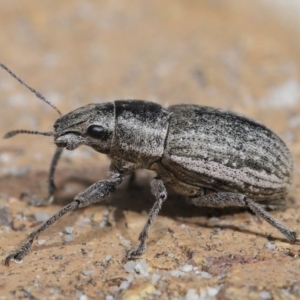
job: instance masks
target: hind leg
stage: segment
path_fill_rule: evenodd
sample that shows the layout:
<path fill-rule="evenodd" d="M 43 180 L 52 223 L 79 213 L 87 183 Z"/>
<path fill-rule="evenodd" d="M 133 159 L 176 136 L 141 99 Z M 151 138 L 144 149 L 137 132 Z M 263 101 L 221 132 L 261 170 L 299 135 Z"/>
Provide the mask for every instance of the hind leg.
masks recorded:
<path fill-rule="evenodd" d="M 215 193 L 190 197 L 190 202 L 197 206 L 222 207 L 232 206 L 236 206 L 249 207 L 252 212 L 266 221 L 271 225 L 281 232 L 287 239 L 293 243 L 297 241 L 295 232 L 286 227 L 274 218 L 265 210 L 257 203 L 242 194 L 234 193 L 220 192 L 222 193 Z"/>

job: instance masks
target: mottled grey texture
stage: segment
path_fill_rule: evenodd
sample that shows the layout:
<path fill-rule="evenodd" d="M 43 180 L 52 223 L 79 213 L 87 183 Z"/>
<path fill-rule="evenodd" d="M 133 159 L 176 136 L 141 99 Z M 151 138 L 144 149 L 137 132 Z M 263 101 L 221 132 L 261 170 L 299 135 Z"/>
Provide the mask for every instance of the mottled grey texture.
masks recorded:
<path fill-rule="evenodd" d="M 59 118 L 54 124 L 55 134 L 55 142 L 58 147 L 64 147 L 69 150 L 73 150 L 82 144 L 87 145 L 99 152 L 109 154 L 111 147 L 111 143 L 114 135 L 115 127 L 115 111 L 113 103 L 105 103 L 101 104 L 91 104 L 81 108 L 79 108 Z M 102 126 L 105 131 L 102 139 L 95 139 L 88 136 L 88 128 L 95 125 Z"/>
<path fill-rule="evenodd" d="M 292 168 L 292 160 L 290 152 L 280 138 L 263 125 L 248 118 L 230 112 L 208 107 L 192 105 L 177 105 L 168 108 L 172 114 L 169 126 L 169 132 L 163 157 L 162 163 L 172 180 L 171 184 L 176 191 L 186 195 L 187 193 L 196 194 L 198 189 L 203 187 L 216 191 L 240 192 L 256 200 L 269 200 L 282 198 L 286 195 L 288 186 L 291 182 Z M 187 192 L 187 183 L 190 187 Z"/>
<path fill-rule="evenodd" d="M 72 150 L 83 144 L 91 147 L 99 152 L 108 154 L 111 159 L 111 165 L 109 173 L 110 180 L 97 182 L 76 196 L 73 202 L 65 207 L 32 233 L 22 247 L 7 257 L 5 261 L 7 265 L 11 259 L 20 260 L 30 251 L 33 241 L 43 231 L 68 211 L 101 201 L 111 194 L 122 181 L 124 175 L 132 174 L 134 170 L 142 168 L 151 169 L 157 171 L 157 178 L 152 181 L 152 192 L 157 200 L 151 210 L 146 224 L 139 237 L 140 243 L 127 253 L 129 258 L 141 255 L 146 249 L 146 240 L 150 227 L 167 197 L 165 185 L 172 187 L 175 191 L 190 198 L 191 202 L 199 206 L 203 205 L 221 207 L 233 205 L 240 206 L 247 206 L 255 213 L 280 231 L 292 242 L 296 241 L 295 233 L 276 220 L 254 201 L 272 202 L 279 199 L 283 200 L 291 183 L 292 161 L 290 152 L 278 136 L 264 126 L 248 118 L 237 114 L 208 107 L 192 105 L 176 105 L 166 109 L 155 103 L 138 100 L 120 100 L 112 103 L 92 104 L 75 110 L 59 118 L 54 125 L 54 140 L 57 147 Z M 49 200 L 54 190 L 53 174 L 62 150 L 56 150 L 50 170 Z M 208 190 L 214 193 L 207 194 Z"/>
<path fill-rule="evenodd" d="M 115 127 L 115 131 L 110 156 L 115 166 L 123 173 L 128 173 L 140 168 L 151 168 L 151 165 L 162 157 L 164 152 L 164 146 L 167 134 L 170 113 L 159 105 L 154 103 L 136 100 L 134 101 L 122 101 L 115 101 L 115 118 L 116 122 Z"/>

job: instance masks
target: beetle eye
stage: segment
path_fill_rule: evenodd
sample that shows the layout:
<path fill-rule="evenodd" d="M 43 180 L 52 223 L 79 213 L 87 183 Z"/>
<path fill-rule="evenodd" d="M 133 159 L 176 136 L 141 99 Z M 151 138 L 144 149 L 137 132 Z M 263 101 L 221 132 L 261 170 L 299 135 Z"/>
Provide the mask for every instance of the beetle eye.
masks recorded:
<path fill-rule="evenodd" d="M 97 139 L 106 140 L 109 136 L 107 129 L 106 129 L 100 125 L 92 125 L 88 127 L 86 134 L 90 137 Z"/>

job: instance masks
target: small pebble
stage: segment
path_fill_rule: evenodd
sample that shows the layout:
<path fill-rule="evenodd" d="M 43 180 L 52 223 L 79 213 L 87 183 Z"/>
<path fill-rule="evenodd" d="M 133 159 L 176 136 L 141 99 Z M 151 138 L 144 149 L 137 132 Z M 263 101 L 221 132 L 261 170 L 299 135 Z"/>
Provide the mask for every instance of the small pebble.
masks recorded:
<path fill-rule="evenodd" d="M 134 279 L 135 278 L 131 275 L 130 275 L 126 278 L 127 280 L 127 281 L 131 283 Z"/>
<path fill-rule="evenodd" d="M 26 220 L 26 217 L 22 214 L 20 213 L 16 215 L 16 219 L 19 220 Z"/>
<path fill-rule="evenodd" d="M 200 299 L 198 295 L 199 294 L 197 294 L 195 289 L 189 289 L 187 292 L 185 299 L 188 300 L 198 300 Z"/>
<path fill-rule="evenodd" d="M 259 294 L 260 298 L 264 300 L 267 300 L 272 299 L 272 295 L 267 291 L 261 291 Z"/>
<path fill-rule="evenodd" d="M 207 291 L 205 290 L 201 290 L 200 293 L 200 299 L 206 299 L 208 295 L 207 296 Z"/>
<path fill-rule="evenodd" d="M 192 271 L 193 270 L 193 266 L 191 265 L 185 264 L 187 265 L 184 265 L 181 267 L 182 271 L 186 272 L 187 273 Z"/>
<path fill-rule="evenodd" d="M 74 232 L 74 228 L 72 227 L 67 227 L 66 226 L 65 231 L 67 234 L 72 234 Z"/>
<path fill-rule="evenodd" d="M 43 245 L 45 242 L 45 240 L 43 239 L 39 239 L 38 242 L 39 245 Z"/>
<path fill-rule="evenodd" d="M 35 214 L 35 218 L 37 222 L 43 222 L 47 221 L 50 217 L 50 215 L 46 213 L 40 212 L 36 213 Z"/>
<path fill-rule="evenodd" d="M 130 240 L 122 239 L 121 241 L 121 245 L 122 245 L 126 247 L 130 247 L 131 245 L 131 241 Z"/>
<path fill-rule="evenodd" d="M 161 277 L 161 276 L 157 274 L 153 274 L 152 277 L 152 284 L 154 285 L 158 282 Z"/>
<path fill-rule="evenodd" d="M 120 285 L 120 287 L 119 288 L 123 290 L 126 289 L 128 289 L 129 285 L 130 287 L 130 282 L 126 281 L 123 281 Z"/>
<path fill-rule="evenodd" d="M 180 276 L 185 275 L 185 273 L 179 270 L 172 270 L 171 272 L 171 276 L 175 277 L 179 277 Z"/>
<path fill-rule="evenodd" d="M 107 226 L 107 221 L 104 220 L 100 222 L 99 225 L 100 228 L 103 228 Z"/>
<path fill-rule="evenodd" d="M 102 260 L 107 263 L 112 259 L 112 255 L 108 255 Z"/>
<path fill-rule="evenodd" d="M 127 262 L 124 266 L 125 270 L 129 273 L 134 272 L 136 264 L 135 261 L 131 260 Z"/>
<path fill-rule="evenodd" d="M 207 293 L 209 297 L 213 297 L 217 295 L 219 291 L 219 288 L 217 287 L 215 288 L 208 288 Z"/>
<path fill-rule="evenodd" d="M 86 216 L 86 218 L 79 220 L 75 223 L 77 226 L 81 227 L 85 227 L 88 222 L 89 224 L 91 220 L 89 219 L 91 218 L 87 218 Z"/>
<path fill-rule="evenodd" d="M 83 273 L 85 276 L 90 276 L 93 272 L 93 270 L 84 270 Z"/>
<path fill-rule="evenodd" d="M 208 279 L 212 278 L 212 275 L 207 272 L 203 271 L 201 273 L 201 277 L 204 278 Z"/>
<path fill-rule="evenodd" d="M 73 242 L 74 241 L 74 237 L 71 235 L 65 235 L 64 237 L 64 241 L 67 242 Z"/>
<path fill-rule="evenodd" d="M 268 241 L 267 241 L 265 245 L 265 247 L 271 250 L 275 250 L 277 247 L 275 244 Z"/>
<path fill-rule="evenodd" d="M 146 260 L 142 260 L 144 259 L 141 260 L 136 264 L 135 269 L 136 272 L 144 276 L 148 276 L 149 275 Z"/>
<path fill-rule="evenodd" d="M 83 221 L 85 220 L 80 220 L 75 223 L 75 224 L 80 227 L 85 227 L 86 223 L 86 222 Z"/>

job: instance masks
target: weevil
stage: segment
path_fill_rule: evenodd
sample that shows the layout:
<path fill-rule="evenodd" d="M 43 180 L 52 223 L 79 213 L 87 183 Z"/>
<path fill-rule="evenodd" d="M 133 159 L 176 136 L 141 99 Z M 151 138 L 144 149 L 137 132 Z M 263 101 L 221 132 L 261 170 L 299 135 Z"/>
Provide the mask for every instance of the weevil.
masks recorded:
<path fill-rule="evenodd" d="M 20 262 L 29 252 L 35 239 L 47 228 L 68 212 L 103 200 L 114 192 L 125 176 L 132 174 L 136 169 L 148 169 L 156 172 L 156 177 L 151 180 L 151 191 L 156 200 L 150 212 L 146 223 L 140 234 L 137 246 L 127 252 L 127 258 L 136 258 L 144 253 L 149 230 L 167 197 L 166 185 L 176 192 L 188 198 L 191 203 L 197 206 L 221 207 L 234 206 L 246 207 L 280 231 L 291 242 L 299 242 L 294 231 L 281 224 L 263 208 L 262 203 L 271 204 L 286 197 L 292 178 L 293 163 L 291 154 L 284 142 L 267 127 L 247 117 L 228 111 L 200 105 L 176 105 L 165 108 L 156 103 L 138 100 L 118 100 L 113 102 L 92 104 L 76 109 L 64 115 L 38 92 L 28 85 L 3 64 L 0 65 L 22 84 L 35 93 L 37 97 L 51 105 L 61 116 L 54 122 L 54 131 L 44 132 L 21 130 L 10 131 L 4 136 L 8 138 L 20 133 L 52 135 L 57 148 L 50 166 L 48 203 L 52 201 L 55 187 L 53 178 L 57 163 L 64 148 L 74 150 L 81 145 L 86 145 L 101 153 L 107 154 L 111 161 L 108 175 L 109 179 L 96 182 L 84 191 L 75 196 L 74 200 L 59 211 L 30 235 L 20 248 L 9 255 L 4 261 L 7 266 L 11 260 Z"/>

